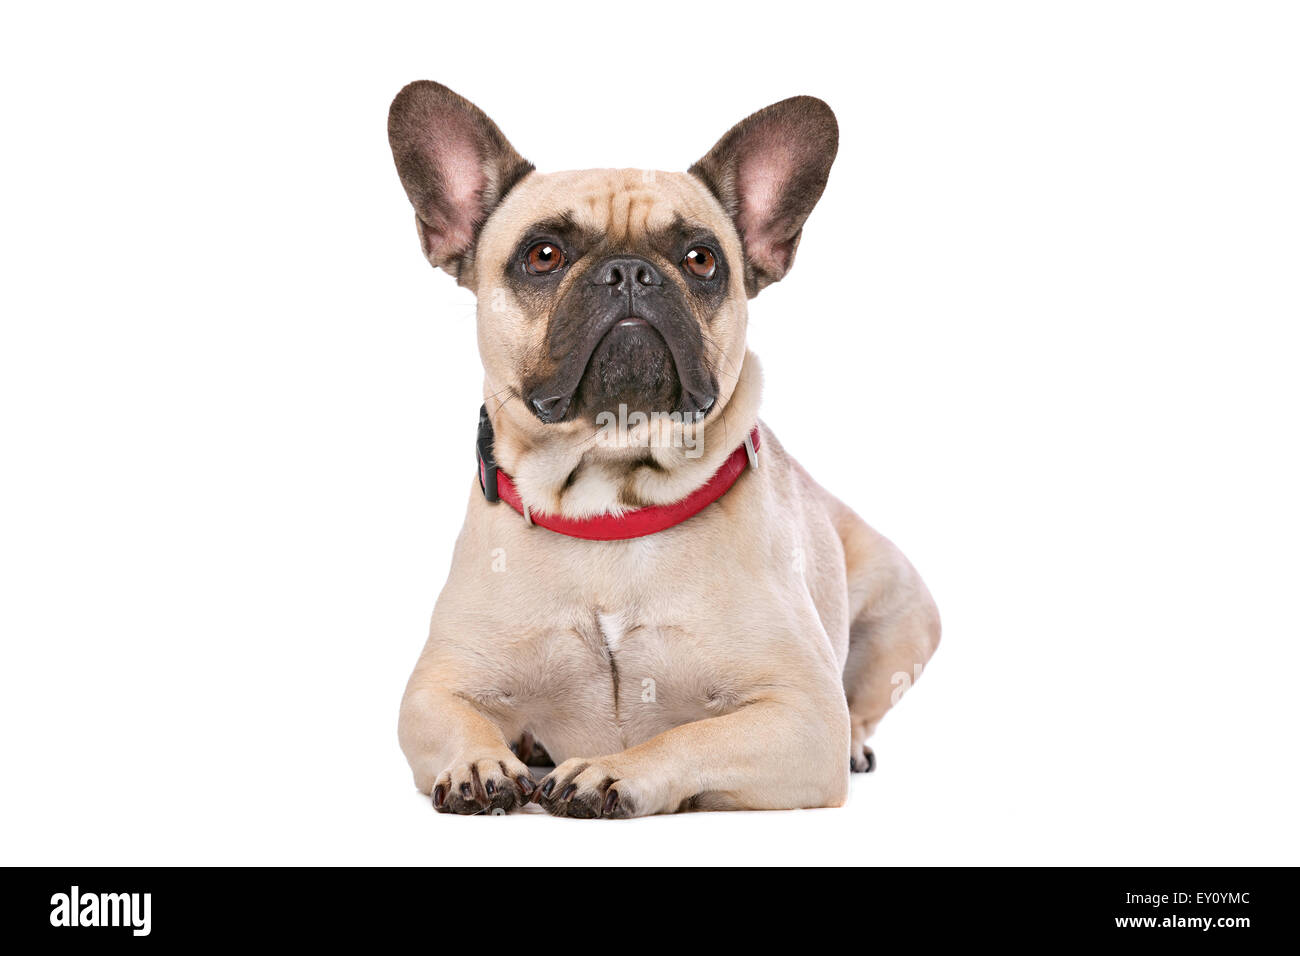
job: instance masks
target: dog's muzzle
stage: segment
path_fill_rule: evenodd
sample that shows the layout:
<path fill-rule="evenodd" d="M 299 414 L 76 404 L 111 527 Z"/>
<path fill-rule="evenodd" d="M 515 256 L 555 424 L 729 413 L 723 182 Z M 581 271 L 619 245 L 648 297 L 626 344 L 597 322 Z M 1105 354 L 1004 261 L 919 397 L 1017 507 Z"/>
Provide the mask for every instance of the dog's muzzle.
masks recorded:
<path fill-rule="evenodd" d="M 525 398 L 534 414 L 543 422 L 556 422 L 587 413 L 616 410 L 619 404 L 644 411 L 677 412 L 686 417 L 701 418 L 714 406 L 718 387 L 705 363 L 703 335 L 681 290 L 663 276 L 658 267 L 642 257 L 621 255 L 601 259 L 579 278 L 552 315 L 548 344 L 555 371 L 548 379 L 525 390 Z"/>

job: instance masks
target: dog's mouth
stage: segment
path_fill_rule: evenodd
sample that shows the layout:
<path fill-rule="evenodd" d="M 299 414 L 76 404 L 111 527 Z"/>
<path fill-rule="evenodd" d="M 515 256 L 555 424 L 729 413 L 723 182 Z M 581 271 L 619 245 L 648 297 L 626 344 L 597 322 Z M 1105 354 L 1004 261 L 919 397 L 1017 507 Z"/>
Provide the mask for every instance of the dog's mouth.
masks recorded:
<path fill-rule="evenodd" d="M 543 422 L 554 423 L 569 420 L 595 419 L 602 413 L 639 412 L 679 415 L 682 421 L 699 421 L 715 406 L 717 387 L 705 364 L 701 337 L 692 320 L 682 316 L 623 315 L 589 323 L 563 357 L 554 375 L 524 393 L 533 413 Z"/>

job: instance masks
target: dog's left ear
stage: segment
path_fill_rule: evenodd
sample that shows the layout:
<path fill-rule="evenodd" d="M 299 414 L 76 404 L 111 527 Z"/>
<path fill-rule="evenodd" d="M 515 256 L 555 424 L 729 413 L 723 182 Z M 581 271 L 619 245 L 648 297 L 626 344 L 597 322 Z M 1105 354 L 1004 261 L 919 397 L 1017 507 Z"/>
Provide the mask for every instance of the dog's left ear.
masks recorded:
<path fill-rule="evenodd" d="M 838 125 L 828 104 L 811 96 L 798 96 L 770 105 L 735 125 L 712 149 L 688 170 L 709 188 L 731 216 L 742 239 L 746 260 L 746 287 L 750 297 L 769 284 L 782 278 L 792 265 L 804 223 L 823 192 L 838 145 Z"/>
<path fill-rule="evenodd" d="M 473 104 L 441 84 L 419 80 L 404 87 L 391 104 L 388 123 L 389 140 L 401 182 L 415 210 L 422 248 L 428 260 L 466 282 L 465 264 L 471 257 L 480 227 L 514 184 L 534 168 L 515 151 L 495 123 Z"/>

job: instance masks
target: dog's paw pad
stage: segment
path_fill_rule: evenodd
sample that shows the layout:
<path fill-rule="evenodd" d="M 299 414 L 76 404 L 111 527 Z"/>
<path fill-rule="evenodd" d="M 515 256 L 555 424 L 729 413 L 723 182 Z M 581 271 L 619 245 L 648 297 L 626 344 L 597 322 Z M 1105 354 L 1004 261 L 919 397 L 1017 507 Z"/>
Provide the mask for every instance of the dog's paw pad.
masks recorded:
<path fill-rule="evenodd" d="M 537 789 L 525 766 L 511 755 L 511 759 L 488 758 L 458 763 L 447 769 L 437 778 L 431 792 L 432 804 L 438 812 L 467 815 L 507 813 L 529 802 Z"/>
<path fill-rule="evenodd" d="M 872 747 L 862 745 L 857 748 L 857 752 L 850 755 L 850 767 L 852 772 L 869 773 L 876 769 L 876 759 Z"/>
<path fill-rule="evenodd" d="M 636 809 L 620 777 L 612 768 L 579 759 L 571 759 L 558 766 L 539 783 L 536 798 L 540 806 L 552 815 L 576 818 L 624 818 L 636 815 Z"/>

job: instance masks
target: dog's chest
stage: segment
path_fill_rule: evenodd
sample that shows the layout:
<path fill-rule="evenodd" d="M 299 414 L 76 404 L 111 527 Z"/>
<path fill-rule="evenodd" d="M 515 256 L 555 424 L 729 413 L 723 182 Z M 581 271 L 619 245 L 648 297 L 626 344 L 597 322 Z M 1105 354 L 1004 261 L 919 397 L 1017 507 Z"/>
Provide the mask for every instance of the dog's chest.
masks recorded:
<path fill-rule="evenodd" d="M 673 532 L 597 547 L 505 523 L 498 533 L 479 535 L 484 542 L 502 542 L 509 555 L 508 573 L 487 579 L 502 586 L 493 605 L 493 633 L 509 636 L 476 656 L 464 685 L 509 732 L 531 731 L 555 759 L 618 752 L 678 726 L 734 710 L 755 694 L 746 660 L 755 652 L 754 605 L 753 592 L 726 586 L 714 576 L 699 574 L 698 547 Z M 738 559 L 712 545 L 712 559 L 732 565 Z M 465 580 L 477 585 L 484 578 L 466 576 Z M 709 526 L 698 523 L 693 530 L 697 535 Z"/>
<path fill-rule="evenodd" d="M 589 619 L 566 631 L 538 637 L 546 643 L 518 679 L 532 690 L 521 702 L 523 723 L 541 739 L 556 760 L 628 748 L 680 724 L 728 712 L 742 696 L 721 673 L 717 657 L 703 640 L 681 625 L 653 622 L 637 611 L 599 607 L 590 609 Z"/>

